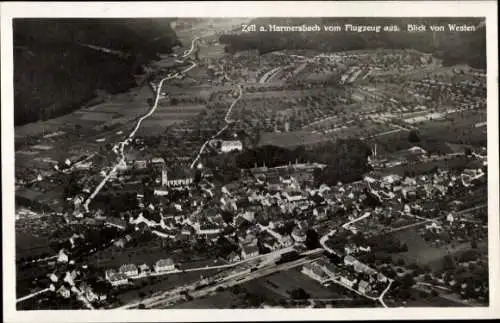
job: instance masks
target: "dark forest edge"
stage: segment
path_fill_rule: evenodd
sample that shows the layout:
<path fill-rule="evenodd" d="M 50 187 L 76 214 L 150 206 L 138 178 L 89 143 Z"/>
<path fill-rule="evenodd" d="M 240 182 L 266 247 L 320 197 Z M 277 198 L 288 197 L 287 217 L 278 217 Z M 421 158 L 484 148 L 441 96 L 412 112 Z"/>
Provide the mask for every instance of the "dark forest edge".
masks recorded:
<path fill-rule="evenodd" d="M 325 52 L 333 52 L 355 50 L 365 50 L 382 48 L 389 49 L 412 49 L 433 54 L 438 58 L 443 59 L 443 65 L 467 64 L 475 68 L 486 68 L 486 37 L 485 28 L 481 26 L 482 18 L 457 18 L 451 18 L 379 18 L 375 19 L 371 18 L 293 18 L 256 18 L 249 24 L 263 25 L 274 24 L 282 26 L 287 26 L 304 24 L 333 25 L 353 24 L 364 25 L 373 25 L 375 21 L 377 25 L 392 25 L 396 24 L 402 27 L 408 24 L 440 25 L 455 24 L 467 24 L 479 26 L 474 32 L 451 32 L 447 31 L 435 33 L 430 31 L 409 33 L 405 32 L 362 32 L 356 33 L 319 31 L 311 32 L 249 32 L 236 35 L 222 35 L 219 41 L 226 45 L 226 52 L 235 52 L 245 50 L 257 49 L 262 54 L 279 50 L 315 50 Z"/>
<path fill-rule="evenodd" d="M 86 102 L 96 97 L 96 91 L 104 91 L 111 94 L 123 92 L 136 85 L 134 74 L 141 73 L 141 66 L 150 61 L 159 59 L 157 53 L 170 53 L 173 47 L 180 44 L 176 35 L 170 26 L 171 19 L 133 19 L 118 18 L 114 19 L 17 19 L 13 20 L 14 40 L 14 85 L 15 125 L 19 125 L 49 119 L 69 113 L 80 107 Z M 95 46 L 113 50 L 116 53 L 108 53 L 85 46 L 87 45 Z"/>

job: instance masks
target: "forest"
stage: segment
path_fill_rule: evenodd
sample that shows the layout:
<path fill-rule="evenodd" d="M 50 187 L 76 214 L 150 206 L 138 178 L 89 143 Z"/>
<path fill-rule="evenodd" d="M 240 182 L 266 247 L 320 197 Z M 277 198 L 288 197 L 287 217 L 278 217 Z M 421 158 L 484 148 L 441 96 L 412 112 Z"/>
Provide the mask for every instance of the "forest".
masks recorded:
<path fill-rule="evenodd" d="M 486 33 L 480 18 L 379 18 L 375 20 L 371 18 L 259 18 L 254 20 L 249 24 L 263 25 L 274 24 L 284 26 L 307 24 L 330 25 L 342 25 L 346 24 L 361 25 L 371 25 L 375 24 L 384 26 L 397 25 L 403 29 L 408 24 L 443 25 L 445 26 L 449 23 L 458 24 L 467 24 L 479 26 L 475 32 L 453 32 L 447 31 L 434 33 L 428 29 L 424 32 L 411 33 L 407 32 L 330 32 L 326 31 L 306 32 L 249 32 L 240 34 L 222 35 L 219 39 L 221 43 L 226 45 L 226 51 L 231 52 L 253 49 L 259 50 L 260 54 L 278 50 L 316 50 L 326 52 L 375 49 L 379 48 L 396 49 L 413 49 L 433 54 L 437 57 L 443 59 L 444 65 L 467 64 L 475 68 L 486 68 Z"/>
<path fill-rule="evenodd" d="M 136 85 L 133 73 L 139 72 L 141 65 L 158 58 L 158 53 L 170 53 L 173 47 L 180 44 L 175 33 L 170 27 L 170 19 L 136 19 L 114 18 L 104 19 L 100 18 L 84 19 L 32 19 L 18 18 L 13 20 L 14 42 L 14 98 L 15 126 L 40 120 L 45 120 L 69 113 L 95 97 L 97 89 L 111 94 L 125 91 Z M 107 53 L 98 48 L 109 49 L 114 52 Z"/>

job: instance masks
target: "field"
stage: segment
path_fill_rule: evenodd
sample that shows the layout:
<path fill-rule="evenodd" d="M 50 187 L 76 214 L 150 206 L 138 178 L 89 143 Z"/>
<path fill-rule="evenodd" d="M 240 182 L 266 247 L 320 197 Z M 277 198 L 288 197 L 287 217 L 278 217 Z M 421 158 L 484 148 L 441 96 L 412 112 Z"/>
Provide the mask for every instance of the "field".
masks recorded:
<path fill-rule="evenodd" d="M 416 300 L 411 300 L 404 304 L 405 307 L 454 307 L 463 306 L 458 303 L 448 299 L 437 296 L 435 297 L 423 298 L 419 298 Z"/>
<path fill-rule="evenodd" d="M 45 237 L 38 237 L 30 234 L 26 232 L 16 232 L 16 258 L 18 259 L 26 257 L 31 257 L 36 256 L 42 254 L 55 254 L 55 251 L 50 248 L 48 239 Z"/>
<path fill-rule="evenodd" d="M 290 298 L 288 291 L 299 288 L 303 288 L 312 298 L 326 299 L 335 298 L 344 298 L 351 293 L 336 285 L 325 287 L 300 272 L 302 267 L 297 268 L 280 272 L 269 276 L 253 280 L 242 285 L 247 290 L 252 293 L 258 294 L 266 298 L 276 300 L 276 298 Z"/>
<path fill-rule="evenodd" d="M 316 143 L 328 140 L 325 136 L 320 134 L 303 131 L 293 131 L 295 132 L 272 133 L 264 133 L 261 135 L 261 139 L 258 146 L 273 145 L 283 147 L 292 147 L 302 145 L 307 145 Z"/>
<path fill-rule="evenodd" d="M 227 309 L 232 307 L 236 300 L 236 296 L 229 291 L 223 291 L 212 295 L 190 301 L 177 304 L 168 308 L 175 309 L 214 309 L 212 308 L 221 309 Z"/>
<path fill-rule="evenodd" d="M 401 258 L 404 259 L 407 264 L 414 263 L 421 265 L 429 265 L 434 270 L 439 270 L 442 268 L 444 255 L 457 255 L 469 249 L 471 243 L 467 242 L 456 245 L 448 245 L 438 248 L 428 245 L 416 230 L 414 227 L 410 229 L 396 232 L 394 234 L 401 242 L 406 243 L 408 247 L 408 251 L 404 253 L 394 254 L 392 259 L 396 261 Z M 477 244 L 481 247 L 484 247 L 485 243 L 481 244 Z"/>
<path fill-rule="evenodd" d="M 385 172 L 402 176 L 408 171 L 413 172 L 416 174 L 422 174 L 430 172 L 435 168 L 448 169 L 458 169 L 470 167 L 475 168 L 477 167 L 477 162 L 462 156 L 457 156 L 457 157 L 445 160 L 439 160 L 424 162 L 408 165 L 404 165 L 387 168 L 385 168 Z"/>

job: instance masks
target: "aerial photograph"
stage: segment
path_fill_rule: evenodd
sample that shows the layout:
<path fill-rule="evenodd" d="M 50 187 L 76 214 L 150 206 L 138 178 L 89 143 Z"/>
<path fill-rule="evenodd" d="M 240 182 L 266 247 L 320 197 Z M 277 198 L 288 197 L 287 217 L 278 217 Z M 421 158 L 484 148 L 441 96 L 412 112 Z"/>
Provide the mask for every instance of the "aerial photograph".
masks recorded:
<path fill-rule="evenodd" d="M 13 18 L 15 157 L 15 304 L 17 311 L 46 310 L 337 308 L 489 307 L 486 54 L 486 18 L 440 17 L 185 18 Z"/>

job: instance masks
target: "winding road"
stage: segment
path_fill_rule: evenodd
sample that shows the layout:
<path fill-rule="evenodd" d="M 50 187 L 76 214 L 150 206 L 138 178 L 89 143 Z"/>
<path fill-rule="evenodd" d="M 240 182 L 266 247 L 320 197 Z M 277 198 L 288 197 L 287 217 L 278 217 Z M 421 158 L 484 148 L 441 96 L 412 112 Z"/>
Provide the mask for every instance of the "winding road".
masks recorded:
<path fill-rule="evenodd" d="M 109 180 L 116 172 L 120 166 L 124 164 L 126 159 L 124 152 L 125 146 L 131 143 L 143 121 L 151 116 L 157 109 L 161 94 L 163 85 L 165 81 L 176 78 L 181 78 L 183 74 L 184 74 L 198 65 L 194 62 L 191 61 L 192 65 L 180 72 L 175 73 L 171 73 L 161 80 L 157 88 L 155 102 L 151 109 L 137 121 L 135 128 L 133 129 L 125 140 L 117 144 L 113 148 L 113 152 L 120 156 L 120 160 L 115 165 L 107 174 L 90 195 L 86 200 L 84 204 L 85 212 L 89 212 L 89 205 Z M 181 58 L 186 58 L 191 54 L 195 47 L 195 43 L 198 39 L 198 36 L 192 40 L 191 48 L 183 53 L 185 54 Z"/>
<path fill-rule="evenodd" d="M 241 86 L 242 85 L 238 85 L 239 94 L 238 97 L 234 100 L 230 106 L 227 111 L 224 119 L 225 123 L 226 123 L 224 127 L 220 129 L 217 133 L 204 142 L 199 151 L 199 152 L 193 161 L 190 166 L 190 168 L 194 168 L 196 165 L 206 147 L 210 141 L 216 138 L 225 131 L 228 127 L 228 126 L 234 121 L 229 119 L 229 117 L 231 113 L 233 108 L 236 104 L 241 98 L 243 94 L 243 90 Z"/>

